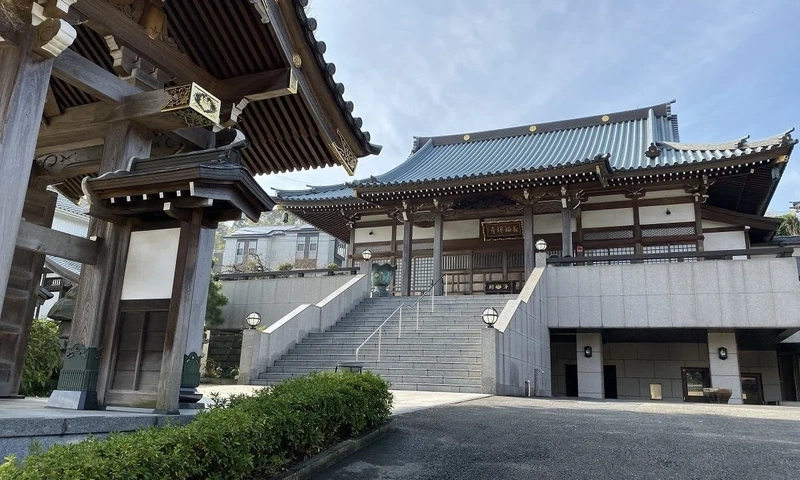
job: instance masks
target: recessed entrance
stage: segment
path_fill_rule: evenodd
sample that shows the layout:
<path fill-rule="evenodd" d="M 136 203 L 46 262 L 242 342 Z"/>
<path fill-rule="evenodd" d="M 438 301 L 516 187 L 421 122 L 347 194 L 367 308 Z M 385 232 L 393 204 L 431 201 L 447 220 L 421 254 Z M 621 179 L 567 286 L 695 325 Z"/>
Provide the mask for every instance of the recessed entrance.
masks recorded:
<path fill-rule="evenodd" d="M 702 402 L 707 401 L 702 388 L 711 388 L 710 372 L 708 368 L 681 368 L 682 375 L 683 395 L 684 401 L 691 402 Z"/>
<path fill-rule="evenodd" d="M 566 364 L 565 367 L 566 389 L 566 397 L 578 397 L 578 383 L 577 364 Z"/>
<path fill-rule="evenodd" d="M 764 403 L 762 378 L 760 373 L 741 373 L 742 397 L 743 404 L 748 404 L 759 405 Z"/>
<path fill-rule="evenodd" d="M 605 398 L 612 399 L 618 399 L 617 384 L 617 378 L 616 365 L 604 365 L 604 386 Z"/>

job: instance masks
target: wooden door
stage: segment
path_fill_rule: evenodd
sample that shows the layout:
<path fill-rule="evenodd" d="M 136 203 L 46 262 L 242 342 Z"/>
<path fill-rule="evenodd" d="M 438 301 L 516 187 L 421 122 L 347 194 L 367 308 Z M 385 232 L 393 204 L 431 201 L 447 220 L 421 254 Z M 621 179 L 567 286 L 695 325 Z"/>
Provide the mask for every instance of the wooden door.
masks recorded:
<path fill-rule="evenodd" d="M 169 301 L 122 301 L 120 308 L 120 318 L 117 336 L 116 349 L 110 391 L 127 392 L 156 392 L 161 369 L 169 305 Z"/>

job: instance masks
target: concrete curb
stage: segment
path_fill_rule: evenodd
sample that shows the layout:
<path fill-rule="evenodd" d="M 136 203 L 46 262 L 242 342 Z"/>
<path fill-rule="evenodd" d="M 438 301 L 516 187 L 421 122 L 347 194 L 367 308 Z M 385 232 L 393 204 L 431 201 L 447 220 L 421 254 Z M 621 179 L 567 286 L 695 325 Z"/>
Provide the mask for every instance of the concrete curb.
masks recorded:
<path fill-rule="evenodd" d="M 397 430 L 396 422 L 391 418 L 387 423 L 356 438 L 344 441 L 295 466 L 288 471 L 272 478 L 271 480 L 306 480 L 310 479 L 315 475 L 329 468 L 343 459 L 370 445 L 380 439 Z"/>

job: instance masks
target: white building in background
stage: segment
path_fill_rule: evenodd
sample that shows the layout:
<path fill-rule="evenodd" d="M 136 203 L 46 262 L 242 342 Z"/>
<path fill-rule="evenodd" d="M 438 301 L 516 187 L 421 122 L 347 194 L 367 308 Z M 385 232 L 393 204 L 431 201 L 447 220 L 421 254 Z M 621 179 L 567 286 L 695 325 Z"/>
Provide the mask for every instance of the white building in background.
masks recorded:
<path fill-rule="evenodd" d="M 347 251 L 347 244 L 336 238 L 309 225 L 294 225 L 290 226 L 256 226 L 242 228 L 225 237 L 225 247 L 222 255 L 221 272 L 234 272 L 234 266 L 239 266 L 249 262 L 260 261 L 266 271 L 275 271 L 282 263 L 292 263 L 295 269 L 322 269 L 332 262 L 342 267 Z"/>
<path fill-rule="evenodd" d="M 42 286 L 54 296 L 46 301 L 37 309 L 36 318 L 46 317 L 55 302 L 73 286 L 77 285 L 82 265 L 78 262 L 50 256 L 46 256 L 44 275 Z M 83 208 L 73 203 L 59 193 L 53 220 L 52 229 L 81 237 L 86 237 L 90 218 L 84 213 Z"/>

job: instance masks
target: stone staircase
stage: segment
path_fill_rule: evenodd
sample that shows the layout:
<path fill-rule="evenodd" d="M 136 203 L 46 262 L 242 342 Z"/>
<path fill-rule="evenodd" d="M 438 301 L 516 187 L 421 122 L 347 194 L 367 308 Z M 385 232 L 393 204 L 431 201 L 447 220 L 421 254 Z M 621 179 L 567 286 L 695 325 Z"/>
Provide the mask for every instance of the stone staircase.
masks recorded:
<path fill-rule="evenodd" d="M 380 362 L 377 357 L 378 335 L 374 336 L 359 352 L 359 361 L 364 364 L 364 369 L 378 374 L 391 383 L 393 389 L 477 393 L 481 392 L 481 328 L 485 328 L 480 317 L 483 309 L 490 305 L 500 312 L 512 295 L 436 297 L 433 313 L 429 296 L 422 300 L 420 306 L 419 330 L 416 330 L 416 309 L 403 308 L 402 333 L 398 339 L 398 318 L 396 314 L 382 330 Z M 402 303 L 413 304 L 418 297 L 367 298 L 326 332 L 310 334 L 251 383 L 261 385 L 270 385 L 291 377 L 303 375 L 316 371 L 331 371 L 341 362 L 354 362 L 356 348 Z"/>

